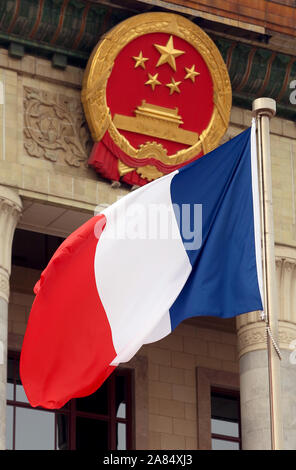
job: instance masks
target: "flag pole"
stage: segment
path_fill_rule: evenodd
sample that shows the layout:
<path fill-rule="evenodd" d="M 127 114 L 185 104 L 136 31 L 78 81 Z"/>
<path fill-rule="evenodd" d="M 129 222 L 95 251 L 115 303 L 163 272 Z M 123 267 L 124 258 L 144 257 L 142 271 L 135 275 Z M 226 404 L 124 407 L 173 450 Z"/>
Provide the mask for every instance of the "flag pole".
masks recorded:
<path fill-rule="evenodd" d="M 267 343 L 269 390 L 270 414 L 271 444 L 271 450 L 278 450 L 283 449 L 283 433 L 281 407 L 280 356 L 280 352 L 277 346 L 278 326 L 278 302 L 277 295 L 275 262 L 274 243 L 274 229 L 273 218 L 272 195 L 271 161 L 270 154 L 270 119 L 276 114 L 276 104 L 275 100 L 268 98 L 259 98 L 253 101 L 253 114 L 257 119 L 258 139 L 259 177 L 261 208 L 262 244 L 263 277 L 264 285 L 264 319 L 266 323 Z"/>

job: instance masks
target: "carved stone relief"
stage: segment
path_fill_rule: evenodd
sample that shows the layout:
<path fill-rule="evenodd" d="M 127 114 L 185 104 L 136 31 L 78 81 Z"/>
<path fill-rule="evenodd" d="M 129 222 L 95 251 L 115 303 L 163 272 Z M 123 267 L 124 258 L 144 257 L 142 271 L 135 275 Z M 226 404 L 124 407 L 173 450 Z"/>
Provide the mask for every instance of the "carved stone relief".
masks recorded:
<path fill-rule="evenodd" d="M 60 163 L 66 162 L 68 165 L 76 167 L 86 166 L 88 157 L 92 146 L 91 138 L 84 115 L 80 100 L 60 94 L 56 94 L 28 87 L 24 87 L 24 146 L 27 154 L 32 157 L 41 158 Z"/>

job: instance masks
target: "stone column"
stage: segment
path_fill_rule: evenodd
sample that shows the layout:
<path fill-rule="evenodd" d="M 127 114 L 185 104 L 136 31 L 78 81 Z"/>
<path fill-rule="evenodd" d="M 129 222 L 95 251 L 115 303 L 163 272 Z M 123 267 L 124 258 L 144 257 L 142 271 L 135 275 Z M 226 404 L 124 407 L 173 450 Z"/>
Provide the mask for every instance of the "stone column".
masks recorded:
<path fill-rule="evenodd" d="M 243 450 L 271 450 L 271 444 L 270 417 L 269 392 L 268 365 L 267 347 L 265 326 L 265 322 L 261 320 L 258 312 L 251 313 L 242 315 L 236 318 L 238 337 L 238 343 L 240 367 L 240 384 L 241 418 L 242 444 Z"/>
<path fill-rule="evenodd" d="M 241 416 L 242 424 L 242 446 L 244 450 L 271 449 L 270 425 L 269 390 L 267 349 L 265 322 L 261 320 L 258 311 L 236 317 L 240 368 Z M 284 439 L 284 447 L 288 450 L 296 450 L 296 370 L 294 346 L 296 346 L 296 249 L 276 246 L 276 263 L 277 285 L 279 296 L 279 310 L 278 314 L 279 324 L 279 346 L 282 358 L 281 363 L 281 405 L 283 417 Z"/>
<path fill-rule="evenodd" d="M 279 344 L 282 356 L 281 367 L 282 399 L 284 442 L 285 450 L 296 450 L 296 356 L 295 352 L 296 346 L 296 249 L 289 249 L 286 247 L 281 247 L 277 252 L 281 255 L 276 258 L 277 281 L 279 292 L 280 309 L 279 322 Z"/>
<path fill-rule="evenodd" d="M 17 222 L 21 213 L 22 204 L 17 192 L 7 187 L 0 186 L 0 450 L 6 449 L 6 388 L 7 366 L 7 342 L 8 320 L 9 283 L 9 279 L 11 270 L 11 253 L 13 236 Z"/>

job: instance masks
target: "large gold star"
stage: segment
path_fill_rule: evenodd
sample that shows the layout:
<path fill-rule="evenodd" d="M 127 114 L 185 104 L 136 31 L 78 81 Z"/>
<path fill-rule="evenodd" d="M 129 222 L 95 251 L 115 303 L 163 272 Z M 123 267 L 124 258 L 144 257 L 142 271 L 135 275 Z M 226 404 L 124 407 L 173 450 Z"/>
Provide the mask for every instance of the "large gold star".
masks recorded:
<path fill-rule="evenodd" d="M 135 68 L 139 67 L 139 66 L 145 69 L 145 62 L 150 59 L 143 57 L 143 54 L 141 50 L 138 56 L 133 56 L 133 58 L 136 62 L 135 64 Z"/>
<path fill-rule="evenodd" d="M 174 46 L 173 42 L 173 38 L 171 35 L 169 39 L 165 46 L 157 44 L 153 44 L 161 55 L 156 66 L 157 67 L 166 63 L 168 63 L 175 72 L 176 70 L 176 65 L 175 58 L 185 53 L 185 51 L 175 49 Z"/>
<path fill-rule="evenodd" d="M 148 73 L 149 79 L 149 80 L 145 82 L 145 85 L 151 85 L 152 90 L 154 91 L 156 85 L 160 85 L 162 83 L 157 80 L 158 74 L 157 72 L 153 77 L 150 73 Z"/>
<path fill-rule="evenodd" d="M 200 73 L 195 71 L 195 65 L 191 65 L 193 66 L 190 68 L 185 67 L 187 74 L 185 77 L 185 79 L 191 79 L 192 82 L 195 82 L 195 77 L 199 75 L 200 75 Z"/>
<path fill-rule="evenodd" d="M 180 90 L 178 86 L 179 85 L 181 84 L 181 81 L 175 82 L 174 78 L 172 76 L 171 83 L 165 85 L 170 88 L 170 95 L 174 93 L 175 92 L 180 93 Z"/>

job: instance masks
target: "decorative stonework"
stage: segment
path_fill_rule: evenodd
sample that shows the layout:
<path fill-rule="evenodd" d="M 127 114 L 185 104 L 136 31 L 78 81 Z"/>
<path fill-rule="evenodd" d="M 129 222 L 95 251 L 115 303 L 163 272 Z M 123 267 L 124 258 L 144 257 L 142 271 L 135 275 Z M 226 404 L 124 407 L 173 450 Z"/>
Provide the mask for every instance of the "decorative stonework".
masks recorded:
<path fill-rule="evenodd" d="M 296 259 L 292 258 L 294 253 L 287 253 L 289 254 L 282 253 L 281 256 L 277 257 L 276 262 L 277 281 L 279 292 L 279 347 L 285 349 L 290 350 L 291 342 L 296 340 Z"/>
<path fill-rule="evenodd" d="M 38 158 L 44 158 L 53 162 L 66 162 L 69 166 L 79 167 L 87 164 L 87 160 L 90 152 L 91 146 L 90 136 L 81 105 L 80 100 L 60 94 L 56 94 L 28 87 L 24 87 L 24 146 L 28 155 Z"/>
<path fill-rule="evenodd" d="M 0 212 L 4 217 L 4 215 L 7 217 L 11 215 L 11 216 L 16 217 L 18 218 L 20 211 L 20 207 L 13 201 L 9 199 L 6 199 L 1 193 L 2 191 L 0 190 Z"/>
<path fill-rule="evenodd" d="M 266 349 L 266 333 L 265 322 L 261 321 L 260 322 L 256 322 L 248 324 L 238 330 L 238 345 L 239 357 L 246 353 L 255 350 L 262 349 Z"/>
<path fill-rule="evenodd" d="M 279 329 L 277 341 L 280 349 L 290 349 L 291 342 L 296 339 L 296 257 L 292 258 L 293 253 L 289 253 L 289 256 L 284 254 L 276 256 L 276 269 L 278 296 L 278 321 Z M 238 348 L 240 357 L 244 354 L 251 351 L 258 350 L 266 348 L 266 331 L 265 322 L 260 319 L 260 312 L 252 312 L 240 316 L 236 318 L 238 337 Z"/>
<path fill-rule="evenodd" d="M 281 321 L 279 323 L 279 345 L 280 349 L 282 349 L 291 350 L 291 346 L 292 342 L 296 340 L 296 324 L 293 324 L 289 322 L 285 322 Z"/>
<path fill-rule="evenodd" d="M 296 259 L 291 258 L 286 256 L 281 256 L 276 259 L 276 264 L 277 282 L 279 293 L 279 300 L 280 320 L 291 322 L 296 324 Z"/>
<path fill-rule="evenodd" d="M 9 294 L 9 279 L 11 267 L 11 251 L 13 236 L 16 225 L 21 213 L 22 203 L 17 193 L 9 188 L 0 185 L 0 297 L 8 302 Z"/>

